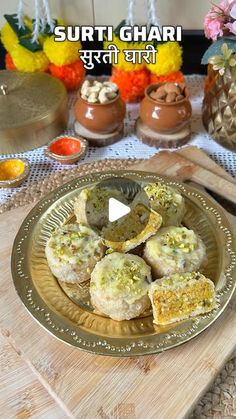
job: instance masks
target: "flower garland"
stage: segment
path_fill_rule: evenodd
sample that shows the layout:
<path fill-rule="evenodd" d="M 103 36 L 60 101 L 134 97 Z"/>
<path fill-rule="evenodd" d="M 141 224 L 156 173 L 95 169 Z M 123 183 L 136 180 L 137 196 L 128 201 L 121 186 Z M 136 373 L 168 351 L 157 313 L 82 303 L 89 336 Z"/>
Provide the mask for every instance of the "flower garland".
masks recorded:
<path fill-rule="evenodd" d="M 44 1 L 44 7 L 47 12 L 48 16 L 43 24 L 42 14 L 39 26 L 35 32 L 35 22 L 26 16 L 22 16 L 22 4 L 17 15 L 4 15 L 7 21 L 1 29 L 1 40 L 7 52 L 5 60 L 6 69 L 11 70 L 15 69 L 19 71 L 28 72 L 48 71 L 52 75 L 62 81 L 68 90 L 78 89 L 82 83 L 85 76 L 85 70 L 79 57 L 78 50 L 81 49 L 81 43 L 66 41 L 62 43 L 55 42 L 52 33 L 54 25 L 50 24 L 49 10 L 47 8 L 47 2 Z M 18 15 L 20 15 L 20 20 L 18 20 Z M 35 37 L 37 32 L 37 39 Z"/>
<path fill-rule="evenodd" d="M 176 42 L 171 42 L 161 43 L 157 45 L 156 62 L 155 64 L 148 64 L 144 61 L 140 64 L 135 64 L 125 61 L 123 50 L 126 49 L 138 49 L 142 50 L 145 49 L 146 43 L 130 42 L 122 42 L 115 33 L 114 35 L 113 42 L 120 51 L 117 64 L 113 64 L 111 80 L 118 85 L 122 98 L 127 102 L 135 102 L 141 100 L 144 95 L 145 89 L 149 83 L 156 83 L 168 81 L 177 82 L 183 82 L 184 78 L 183 74 L 180 70 L 183 61 L 182 58 L 182 47 Z M 106 40 L 103 44 L 106 49 L 109 44 Z"/>
<path fill-rule="evenodd" d="M 143 59 L 142 63 L 134 64 L 125 60 L 124 50 L 144 50 L 148 42 L 125 42 L 120 40 L 117 34 L 122 26 L 127 25 L 134 25 L 134 12 L 135 0 L 128 0 L 128 16 L 126 20 L 121 22 L 119 26 L 115 30 L 113 36 L 113 43 L 120 51 L 117 64 L 113 63 L 111 81 L 115 82 L 119 87 L 121 97 L 127 102 L 135 102 L 141 100 L 144 95 L 145 89 L 149 83 L 156 83 L 168 81 L 177 82 L 184 82 L 184 78 L 183 74 L 180 70 L 182 65 L 182 47 L 176 42 L 171 42 L 159 43 L 155 45 L 156 49 L 156 64 L 147 64 Z M 155 25 L 159 26 L 159 21 L 157 17 L 154 0 L 147 0 L 148 25 Z M 105 50 L 108 46 L 109 42 L 105 41 L 104 46 Z"/>
<path fill-rule="evenodd" d="M 72 42 L 67 40 L 63 42 L 55 42 L 53 36 L 51 36 L 46 38 L 44 43 L 43 46 L 43 50 L 50 62 L 57 66 L 62 66 L 71 64 L 78 60 L 78 50 L 82 48 L 81 44 L 78 40 L 78 42 Z"/>
<path fill-rule="evenodd" d="M 179 71 L 182 65 L 182 47 L 176 42 L 167 42 L 157 45 L 156 62 L 155 64 L 146 64 L 147 68 L 149 69 L 152 74 L 159 76 L 168 76 L 172 73 Z"/>
<path fill-rule="evenodd" d="M 14 64 L 17 70 L 24 72 L 28 72 L 47 71 L 49 65 L 49 61 L 47 57 L 44 53 L 45 52 L 41 51 L 32 52 L 28 50 L 24 47 L 20 45 L 17 45 L 12 51 L 11 53 L 11 57 Z"/>
<path fill-rule="evenodd" d="M 148 70 L 144 68 L 140 69 L 141 70 L 127 71 L 114 67 L 113 66 L 112 72 L 111 81 L 115 83 L 119 86 L 120 95 L 125 102 L 136 102 L 142 99 L 146 88 L 150 82 L 150 74 Z"/>
<path fill-rule="evenodd" d="M 62 81 L 69 92 L 70 91 L 76 90 L 82 85 L 85 75 L 86 71 L 85 70 L 82 61 L 79 59 L 74 62 L 74 63 L 66 65 L 58 66 L 52 63 L 49 64 L 49 73 L 55 77 L 56 77 Z"/>

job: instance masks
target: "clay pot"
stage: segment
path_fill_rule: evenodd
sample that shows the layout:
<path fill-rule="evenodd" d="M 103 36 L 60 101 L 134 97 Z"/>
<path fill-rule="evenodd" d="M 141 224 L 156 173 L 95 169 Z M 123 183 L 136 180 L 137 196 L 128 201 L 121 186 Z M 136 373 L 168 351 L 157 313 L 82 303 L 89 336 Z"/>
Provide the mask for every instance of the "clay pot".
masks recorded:
<path fill-rule="evenodd" d="M 79 96 L 74 108 L 75 116 L 78 122 L 87 129 L 92 132 L 100 134 L 107 134 L 112 133 L 118 129 L 123 122 L 125 116 L 126 108 L 124 103 L 118 94 L 117 97 L 109 102 L 104 104 L 98 103 L 90 103 L 86 101 Z"/>
<path fill-rule="evenodd" d="M 155 90 L 164 83 L 160 83 L 158 84 L 152 84 L 147 87 L 145 92 L 145 96 L 140 105 L 140 117 L 143 122 L 150 128 L 155 131 L 160 132 L 172 133 L 177 131 L 183 127 L 187 123 L 191 117 L 192 113 L 192 109 L 191 104 L 187 96 L 180 101 L 171 103 L 161 102 L 156 101 L 149 96 L 152 90 Z"/>

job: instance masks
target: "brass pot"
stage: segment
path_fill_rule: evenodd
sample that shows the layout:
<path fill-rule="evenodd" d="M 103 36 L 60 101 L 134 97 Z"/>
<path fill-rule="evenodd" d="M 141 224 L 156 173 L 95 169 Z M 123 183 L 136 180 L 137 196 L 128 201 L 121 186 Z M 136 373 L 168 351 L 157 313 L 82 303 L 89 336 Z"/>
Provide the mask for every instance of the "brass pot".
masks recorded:
<path fill-rule="evenodd" d="M 221 76 L 218 71 L 214 71 L 210 64 L 208 67 L 208 74 L 205 85 L 205 92 L 202 111 L 202 118 L 203 124 L 208 133 L 220 144 L 225 147 L 234 151 L 236 151 L 236 73 L 235 68 L 227 67 L 223 76 Z"/>
<path fill-rule="evenodd" d="M 92 132 L 100 134 L 109 134 L 117 130 L 123 122 L 125 115 L 126 108 L 124 103 L 118 94 L 117 97 L 107 103 L 102 104 L 100 103 L 90 103 L 86 101 L 79 96 L 74 108 L 75 116 L 78 122 L 87 129 Z"/>
<path fill-rule="evenodd" d="M 140 118 L 148 127 L 157 132 L 170 133 L 176 132 L 180 129 L 190 120 L 192 113 L 192 109 L 191 104 L 188 98 L 186 97 L 180 101 L 171 103 L 159 102 L 151 98 L 150 95 L 151 91 L 156 90 L 162 83 L 158 84 L 152 84 L 148 86 L 145 92 L 145 96 L 140 105 Z"/>

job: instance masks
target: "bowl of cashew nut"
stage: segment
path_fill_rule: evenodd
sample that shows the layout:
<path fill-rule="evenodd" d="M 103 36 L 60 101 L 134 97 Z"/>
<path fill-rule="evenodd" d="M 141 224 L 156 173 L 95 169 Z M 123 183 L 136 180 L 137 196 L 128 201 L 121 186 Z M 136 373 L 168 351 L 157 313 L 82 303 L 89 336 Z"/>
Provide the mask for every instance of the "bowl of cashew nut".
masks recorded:
<path fill-rule="evenodd" d="M 120 96 L 118 86 L 114 83 L 108 81 L 102 82 L 95 80 L 93 81 L 85 80 L 78 94 L 78 98 L 76 102 L 74 110 L 76 119 L 80 124 L 90 131 L 99 134 L 109 134 L 114 132 L 120 128 L 123 123 L 125 115 L 125 105 Z"/>

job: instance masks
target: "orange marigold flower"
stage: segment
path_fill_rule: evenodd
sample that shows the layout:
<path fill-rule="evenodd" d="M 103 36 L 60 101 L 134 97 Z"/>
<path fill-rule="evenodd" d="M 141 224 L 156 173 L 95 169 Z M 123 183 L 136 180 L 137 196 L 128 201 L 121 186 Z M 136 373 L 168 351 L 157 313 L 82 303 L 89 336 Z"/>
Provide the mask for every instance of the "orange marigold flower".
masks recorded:
<path fill-rule="evenodd" d="M 143 69 L 132 71 L 126 71 L 118 69 L 113 67 L 112 72 L 111 81 L 117 84 L 119 88 L 120 94 L 122 98 L 125 102 L 137 102 L 142 99 L 144 95 L 145 89 L 150 82 L 149 70 Z"/>
<path fill-rule="evenodd" d="M 171 82 L 180 83 L 185 82 L 185 79 L 183 73 L 180 71 L 176 71 L 178 72 L 174 72 L 167 75 L 158 76 L 158 75 L 151 73 L 150 76 L 150 83 L 156 83 Z"/>
<path fill-rule="evenodd" d="M 84 69 L 82 61 L 79 58 L 77 61 L 69 65 L 57 66 L 51 63 L 50 62 L 49 69 L 49 73 L 59 79 L 63 82 L 68 91 L 72 91 L 78 89 L 81 85 L 84 79 L 86 71 Z"/>
<path fill-rule="evenodd" d="M 8 70 L 15 70 L 16 68 L 15 64 L 14 63 L 10 54 L 8 52 L 5 57 L 5 68 Z"/>

